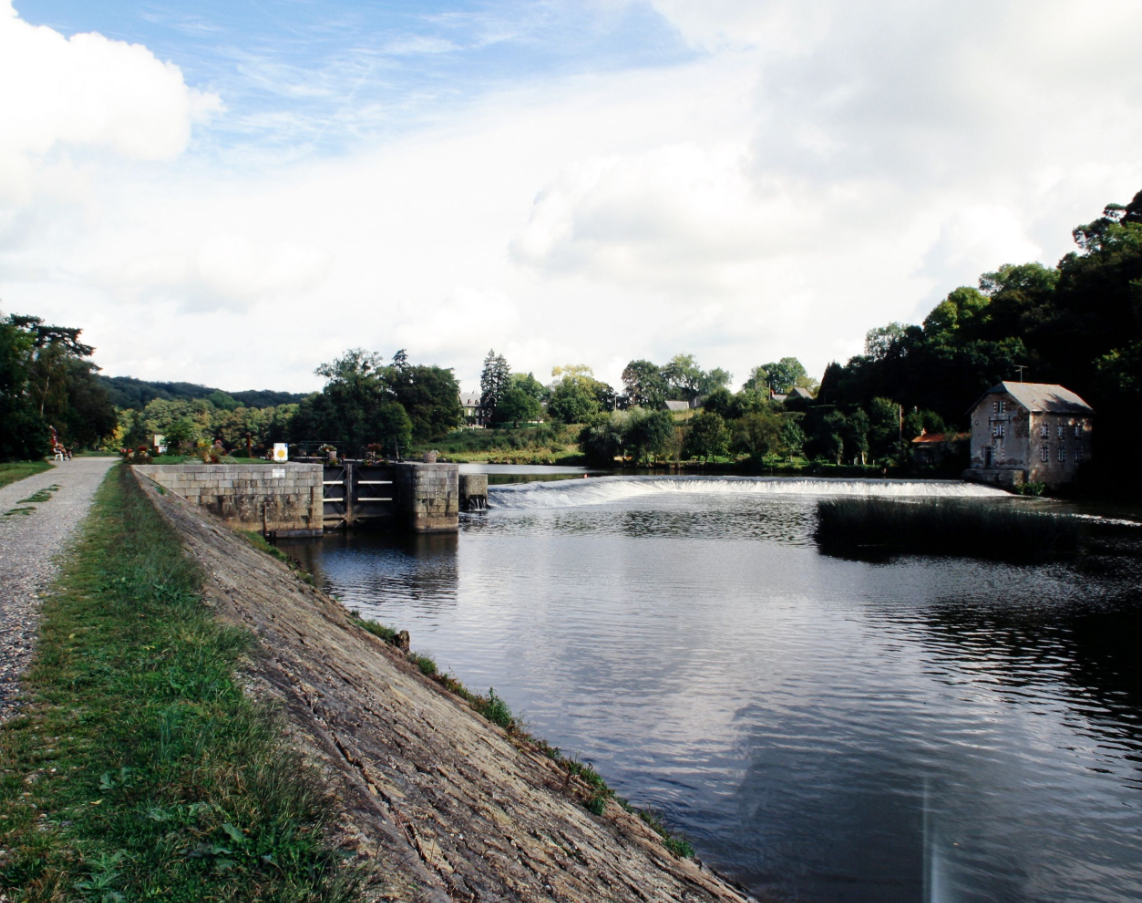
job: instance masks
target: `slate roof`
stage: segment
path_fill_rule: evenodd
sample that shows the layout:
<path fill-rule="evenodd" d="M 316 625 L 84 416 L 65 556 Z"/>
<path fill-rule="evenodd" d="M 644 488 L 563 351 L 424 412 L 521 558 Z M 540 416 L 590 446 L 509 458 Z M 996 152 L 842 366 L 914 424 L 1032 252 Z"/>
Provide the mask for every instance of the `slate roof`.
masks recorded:
<path fill-rule="evenodd" d="M 462 406 L 467 407 L 479 407 L 480 405 L 481 396 L 479 393 L 471 392 L 461 392 L 460 397 Z"/>
<path fill-rule="evenodd" d="M 812 394 L 806 389 L 802 387 L 795 386 L 789 392 L 789 396 L 797 396 L 811 401 L 813 398 Z"/>
<path fill-rule="evenodd" d="M 1041 384 L 1004 381 L 986 391 L 972 406 L 972 410 L 989 394 L 1007 393 L 1029 412 L 1089 416 L 1094 414 L 1094 409 L 1075 393 L 1057 384 Z"/>

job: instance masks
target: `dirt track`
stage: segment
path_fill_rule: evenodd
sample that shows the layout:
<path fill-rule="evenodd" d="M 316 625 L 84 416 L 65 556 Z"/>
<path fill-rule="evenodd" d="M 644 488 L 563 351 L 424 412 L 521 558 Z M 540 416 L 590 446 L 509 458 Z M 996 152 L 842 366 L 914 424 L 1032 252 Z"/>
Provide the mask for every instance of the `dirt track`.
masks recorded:
<path fill-rule="evenodd" d="M 244 624 L 259 637 L 263 653 L 250 667 L 251 692 L 277 699 L 286 711 L 297 744 L 328 773 L 345 810 L 340 841 L 359 856 L 377 860 L 383 879 L 372 899 L 422 901 L 740 901 L 748 899 L 696 862 L 675 858 L 639 819 L 610 802 L 602 817 L 585 809 L 586 788 L 539 753 L 520 748 L 503 732 L 419 673 L 400 653 L 354 625 L 339 603 L 306 585 L 281 564 L 248 545 L 219 522 L 170 493 L 161 496 L 147 478 L 140 480 L 161 511 L 176 525 L 207 574 L 207 597 L 222 616 Z"/>

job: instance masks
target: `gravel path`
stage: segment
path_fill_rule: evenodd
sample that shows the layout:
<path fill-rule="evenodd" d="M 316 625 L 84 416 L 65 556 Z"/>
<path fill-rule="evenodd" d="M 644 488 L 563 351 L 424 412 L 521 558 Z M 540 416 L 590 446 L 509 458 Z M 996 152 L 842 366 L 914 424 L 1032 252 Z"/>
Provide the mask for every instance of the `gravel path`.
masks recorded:
<path fill-rule="evenodd" d="M 40 599 L 56 574 L 54 559 L 65 546 L 89 508 L 94 492 L 117 458 L 77 458 L 56 464 L 53 469 L 16 482 L 0 489 L 0 721 L 7 720 L 18 707 L 19 679 L 30 663 L 38 626 Z M 21 502 L 41 490 L 51 493 L 47 501 Z M 18 509 L 33 509 L 24 513 L 6 514 Z"/>

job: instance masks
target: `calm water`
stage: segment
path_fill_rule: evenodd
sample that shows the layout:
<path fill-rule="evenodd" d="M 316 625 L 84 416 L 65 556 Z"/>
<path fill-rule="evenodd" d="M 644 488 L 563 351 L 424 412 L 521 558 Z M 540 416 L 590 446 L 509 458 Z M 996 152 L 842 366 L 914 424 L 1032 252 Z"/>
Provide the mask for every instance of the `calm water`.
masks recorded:
<path fill-rule="evenodd" d="M 464 520 L 459 537 L 330 536 L 314 545 L 292 547 L 351 608 L 411 632 L 413 645 L 477 690 L 493 686 L 541 737 L 595 764 L 611 784 L 637 804 L 659 809 L 691 838 L 700 855 L 765 899 L 810 901 L 1142 901 L 1142 714 L 1140 558 L 1095 556 L 1079 563 L 1032 567 L 966 560 L 905 557 L 881 563 L 821 555 L 811 539 L 817 493 L 839 487 L 778 481 L 589 480 L 493 488 L 493 511 Z M 843 491 L 927 495 L 962 490 L 928 485 L 884 489 L 854 482 Z M 980 504 L 1000 504 L 985 489 Z"/>

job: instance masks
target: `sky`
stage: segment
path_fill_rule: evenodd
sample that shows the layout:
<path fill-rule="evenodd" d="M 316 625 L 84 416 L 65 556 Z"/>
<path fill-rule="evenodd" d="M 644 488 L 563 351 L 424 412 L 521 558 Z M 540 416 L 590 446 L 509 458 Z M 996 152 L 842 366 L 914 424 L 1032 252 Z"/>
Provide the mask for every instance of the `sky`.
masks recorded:
<path fill-rule="evenodd" d="M 546 382 L 556 365 L 586 364 L 615 387 L 627 361 L 692 353 L 702 367 L 728 369 L 739 386 L 760 363 L 795 355 L 818 379 L 827 363 L 862 352 L 865 332 L 892 321 L 919 322 L 944 294 L 1005 263 L 1054 262 L 1074 247 L 1069 232 L 1142 188 L 1142 65 L 1135 48 L 1142 12 L 1137 0 L 1081 4 L 1068 0 L 580 0 L 365 2 L 345 0 L 212 0 L 191 4 L 0 0 L 0 309 L 82 328 L 106 374 L 241 389 L 317 390 L 315 367 L 354 346 L 452 368 L 465 389 L 475 389 L 489 348 Z"/>

